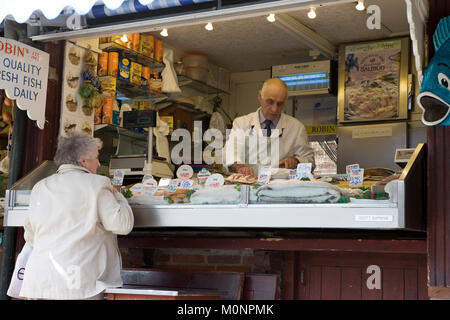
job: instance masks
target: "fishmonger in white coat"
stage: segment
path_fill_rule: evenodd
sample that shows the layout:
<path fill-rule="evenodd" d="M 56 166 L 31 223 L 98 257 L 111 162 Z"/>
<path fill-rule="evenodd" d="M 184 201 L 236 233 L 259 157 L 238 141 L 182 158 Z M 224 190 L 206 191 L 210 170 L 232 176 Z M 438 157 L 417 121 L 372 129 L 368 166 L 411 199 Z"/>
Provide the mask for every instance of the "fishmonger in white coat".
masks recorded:
<path fill-rule="evenodd" d="M 247 135 L 257 134 L 260 138 L 263 136 L 268 137 L 267 141 L 270 143 L 274 138 L 278 138 L 278 158 L 271 161 L 278 162 L 278 166 L 290 169 L 295 169 L 298 163 L 312 163 L 313 170 L 315 165 L 314 158 L 314 152 L 308 143 L 307 134 L 304 125 L 297 119 L 282 112 L 284 108 L 287 97 L 288 91 L 286 84 L 281 80 L 277 78 L 272 78 L 265 81 L 261 89 L 258 93 L 258 99 L 261 105 L 256 112 L 236 118 L 233 122 L 233 127 L 228 140 L 225 146 L 225 165 L 229 167 L 229 171 L 250 175 L 255 175 L 257 168 L 260 163 L 249 163 L 252 153 L 256 153 L 260 152 L 256 143 L 248 143 L 244 153 L 238 145 L 238 136 L 242 136 L 242 131 Z M 230 142 L 234 139 L 234 144 Z"/>

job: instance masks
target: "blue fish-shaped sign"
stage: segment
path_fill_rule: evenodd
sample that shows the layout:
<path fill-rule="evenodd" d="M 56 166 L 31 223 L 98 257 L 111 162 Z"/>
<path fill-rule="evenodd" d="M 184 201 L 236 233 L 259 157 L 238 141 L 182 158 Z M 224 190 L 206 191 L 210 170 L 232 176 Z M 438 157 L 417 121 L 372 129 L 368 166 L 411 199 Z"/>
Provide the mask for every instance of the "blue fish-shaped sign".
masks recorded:
<path fill-rule="evenodd" d="M 421 89 L 417 99 L 418 104 L 423 110 L 422 121 L 425 125 L 430 126 L 437 125 L 446 126 L 450 126 L 450 16 L 445 18 L 441 19 L 433 36 L 433 40 L 435 49 L 435 53 L 424 73 Z"/>

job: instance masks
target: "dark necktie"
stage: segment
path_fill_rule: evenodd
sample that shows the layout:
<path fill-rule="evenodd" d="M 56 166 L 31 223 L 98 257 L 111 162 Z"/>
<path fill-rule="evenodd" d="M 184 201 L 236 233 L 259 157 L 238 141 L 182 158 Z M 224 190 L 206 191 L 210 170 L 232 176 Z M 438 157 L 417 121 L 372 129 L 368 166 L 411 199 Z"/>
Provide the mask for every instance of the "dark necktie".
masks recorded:
<path fill-rule="evenodd" d="M 267 130 L 264 133 L 263 131 L 264 136 L 269 137 L 271 136 L 271 129 L 272 121 L 270 120 L 265 120 L 264 122 L 263 120 L 264 128 L 262 128 Z"/>

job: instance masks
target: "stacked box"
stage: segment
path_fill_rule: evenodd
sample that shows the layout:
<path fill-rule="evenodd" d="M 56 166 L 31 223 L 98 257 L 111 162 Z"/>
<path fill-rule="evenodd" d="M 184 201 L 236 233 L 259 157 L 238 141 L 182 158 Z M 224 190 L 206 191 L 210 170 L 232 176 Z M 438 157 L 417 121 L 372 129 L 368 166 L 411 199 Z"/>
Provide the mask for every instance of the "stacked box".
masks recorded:
<path fill-rule="evenodd" d="M 139 86 L 141 85 L 142 67 L 142 65 L 138 63 L 132 61 L 131 63 L 130 72 L 130 82 Z"/>
<path fill-rule="evenodd" d="M 144 34 L 140 35 L 139 44 L 139 52 L 144 55 L 149 57 L 152 58 L 154 57 L 154 37 L 150 35 L 142 35 Z"/>
<path fill-rule="evenodd" d="M 119 79 L 130 82 L 130 70 L 131 64 L 129 59 L 125 57 L 121 54 L 119 58 L 118 71 L 118 76 L 117 74 L 118 79 Z"/>

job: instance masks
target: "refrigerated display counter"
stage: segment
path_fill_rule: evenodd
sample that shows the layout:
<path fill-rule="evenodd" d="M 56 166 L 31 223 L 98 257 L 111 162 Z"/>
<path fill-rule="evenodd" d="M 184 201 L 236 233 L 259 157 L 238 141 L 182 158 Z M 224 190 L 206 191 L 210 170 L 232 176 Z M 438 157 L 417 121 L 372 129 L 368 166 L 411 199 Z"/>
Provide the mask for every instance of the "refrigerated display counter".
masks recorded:
<path fill-rule="evenodd" d="M 219 204 L 155 204 L 146 202 L 144 198 L 130 198 L 129 202 L 135 216 L 135 229 L 176 227 L 199 228 L 331 228 L 358 229 L 394 229 L 425 230 L 425 159 L 425 144 L 419 144 L 403 170 L 399 178 L 390 182 L 389 200 L 354 199 L 346 203 L 262 203 L 252 200 L 252 186 L 242 185 L 237 189 L 239 194 L 234 193 L 232 198 Z M 35 183 L 56 171 L 56 167 L 52 161 L 46 161 L 32 172 L 20 180 L 6 193 L 4 226 L 23 226 L 28 210 L 28 201 L 31 190 Z"/>

